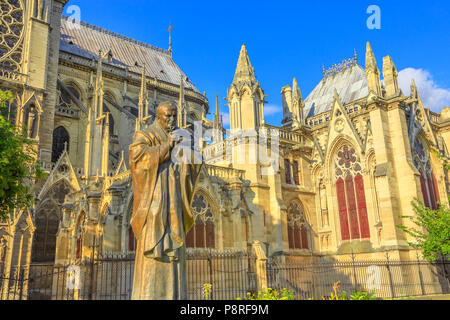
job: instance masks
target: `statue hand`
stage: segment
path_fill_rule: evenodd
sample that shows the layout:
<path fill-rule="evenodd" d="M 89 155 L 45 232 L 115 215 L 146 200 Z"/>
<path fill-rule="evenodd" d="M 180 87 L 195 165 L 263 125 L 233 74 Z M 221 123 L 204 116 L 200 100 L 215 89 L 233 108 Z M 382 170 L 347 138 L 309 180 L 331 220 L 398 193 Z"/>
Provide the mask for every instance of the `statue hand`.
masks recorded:
<path fill-rule="evenodd" d="M 182 137 L 173 133 L 174 132 L 170 132 L 169 135 L 168 139 L 169 141 L 169 145 L 171 149 L 178 143 L 182 140 Z"/>

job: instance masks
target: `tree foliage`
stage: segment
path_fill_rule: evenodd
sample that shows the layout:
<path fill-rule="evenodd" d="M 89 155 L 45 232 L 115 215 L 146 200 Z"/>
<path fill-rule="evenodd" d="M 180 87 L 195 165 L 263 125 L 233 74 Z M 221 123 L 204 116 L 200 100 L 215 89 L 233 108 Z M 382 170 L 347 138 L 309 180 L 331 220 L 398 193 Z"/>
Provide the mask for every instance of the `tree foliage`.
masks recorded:
<path fill-rule="evenodd" d="M 416 215 L 412 217 L 410 216 L 402 216 L 402 218 L 406 218 L 411 220 L 415 227 L 407 227 L 404 225 L 400 225 L 397 227 L 413 237 L 415 241 L 407 243 L 413 248 L 423 250 L 423 255 L 426 260 L 431 261 L 446 257 L 450 260 L 450 211 L 448 207 L 441 205 L 437 210 L 432 210 L 426 206 L 423 202 L 415 198 L 412 204 Z"/>
<path fill-rule="evenodd" d="M 33 200 L 33 195 L 31 187 L 33 182 L 36 178 L 40 178 L 43 174 L 39 164 L 36 160 L 36 152 L 32 141 L 27 138 L 26 130 L 18 131 L 14 125 L 10 123 L 7 117 L 9 111 L 7 103 L 13 101 L 14 95 L 8 91 L 4 92 L 0 90 L 0 221 L 10 216 L 14 209 L 23 210 L 31 207 Z"/>

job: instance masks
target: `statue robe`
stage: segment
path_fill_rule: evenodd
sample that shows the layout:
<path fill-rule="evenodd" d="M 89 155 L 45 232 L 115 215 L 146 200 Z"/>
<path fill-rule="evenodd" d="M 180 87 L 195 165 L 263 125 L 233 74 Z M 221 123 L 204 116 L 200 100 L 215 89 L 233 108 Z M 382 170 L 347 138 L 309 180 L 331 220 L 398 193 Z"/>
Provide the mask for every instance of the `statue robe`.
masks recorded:
<path fill-rule="evenodd" d="M 194 170 L 199 167 L 189 164 L 172 162 L 167 132 L 155 121 L 150 127 L 142 131 L 137 131 L 130 146 L 130 166 L 132 177 L 134 199 L 131 226 L 137 241 L 133 286 L 132 299 L 147 300 L 160 300 L 165 299 L 172 300 L 187 299 L 185 249 L 185 241 L 186 235 L 194 223 L 189 204 L 192 200 L 194 183 L 199 172 Z"/>

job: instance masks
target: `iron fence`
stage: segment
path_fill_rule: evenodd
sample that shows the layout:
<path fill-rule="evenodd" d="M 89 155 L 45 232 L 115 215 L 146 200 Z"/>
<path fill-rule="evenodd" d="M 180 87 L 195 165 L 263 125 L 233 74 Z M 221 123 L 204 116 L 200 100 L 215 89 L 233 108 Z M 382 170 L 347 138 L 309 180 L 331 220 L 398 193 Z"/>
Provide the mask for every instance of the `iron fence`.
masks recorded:
<path fill-rule="evenodd" d="M 82 262 L 78 265 L 60 266 L 49 264 L 32 264 L 27 268 L 21 268 L 1 277 L 0 299 L 25 300 L 131 300 L 134 266 L 134 254 L 112 254 L 98 255 L 94 260 Z M 208 299 L 222 300 L 233 299 L 246 296 L 247 292 L 254 292 L 256 288 L 256 279 L 254 268 L 256 257 L 245 252 L 238 252 L 196 251 L 187 254 L 186 264 L 188 299 L 197 300 L 205 298 L 203 289 L 205 284 L 212 284 Z"/>
<path fill-rule="evenodd" d="M 450 262 L 446 260 L 431 262 L 421 260 L 411 261 L 390 260 L 388 256 L 385 260 L 357 260 L 353 257 L 346 261 L 332 261 L 323 259 L 319 262 L 312 263 L 303 261 L 299 262 L 285 257 L 274 259 L 267 264 L 268 287 L 279 290 L 285 288 L 292 292 L 296 299 L 320 299 L 331 296 L 334 284 L 340 282 L 340 292 L 344 291 L 349 295 L 356 291 L 373 292 L 377 298 L 402 298 L 402 297 L 450 293 L 450 285 L 449 280 Z"/>
<path fill-rule="evenodd" d="M 283 256 L 269 259 L 266 266 L 267 286 L 279 290 L 285 288 L 291 291 L 296 299 L 320 299 L 333 293 L 333 284 L 339 281 L 342 290 L 350 294 L 354 291 L 374 291 L 378 298 L 399 298 L 403 296 L 413 296 L 450 293 L 449 275 L 450 271 L 450 263 L 447 259 L 431 263 L 426 261 L 398 261 L 387 258 L 383 260 L 358 260 L 354 258 L 344 261 L 334 261 L 327 259 L 305 261 L 295 257 Z M 33 264 L 27 267 L 15 268 L 0 277 L 0 299 L 5 300 L 127 300 L 131 299 L 134 266 L 134 254 L 105 254 L 77 265 L 57 266 L 50 264 Z M 256 257 L 252 253 L 242 252 L 195 251 L 188 252 L 186 262 L 188 299 L 192 300 L 205 299 L 203 288 L 205 284 L 211 284 L 211 290 L 208 298 L 216 300 L 232 300 L 257 291 Z M 4 267 L 0 264 L 0 271 Z"/>
<path fill-rule="evenodd" d="M 211 284 L 211 291 L 209 295 L 209 299 L 220 300 L 228 300 L 246 296 L 248 292 L 255 292 L 257 287 L 255 270 L 256 256 L 250 253 L 244 252 L 203 252 L 197 253 L 191 253 L 187 255 L 187 277 L 188 299 L 197 300 L 205 298 L 203 292 L 203 286 L 206 284 Z"/>

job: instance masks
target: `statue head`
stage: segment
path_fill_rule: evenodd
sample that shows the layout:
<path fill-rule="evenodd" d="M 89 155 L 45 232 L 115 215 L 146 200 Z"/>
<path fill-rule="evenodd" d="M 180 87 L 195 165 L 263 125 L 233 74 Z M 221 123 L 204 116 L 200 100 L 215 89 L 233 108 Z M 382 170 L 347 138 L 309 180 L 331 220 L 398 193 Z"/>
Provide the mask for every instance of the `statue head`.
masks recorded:
<path fill-rule="evenodd" d="M 161 103 L 160 103 L 156 109 L 156 121 L 158 121 L 161 127 L 167 131 L 171 132 L 172 131 L 176 128 L 177 107 L 175 103 L 171 101 L 166 101 Z"/>

